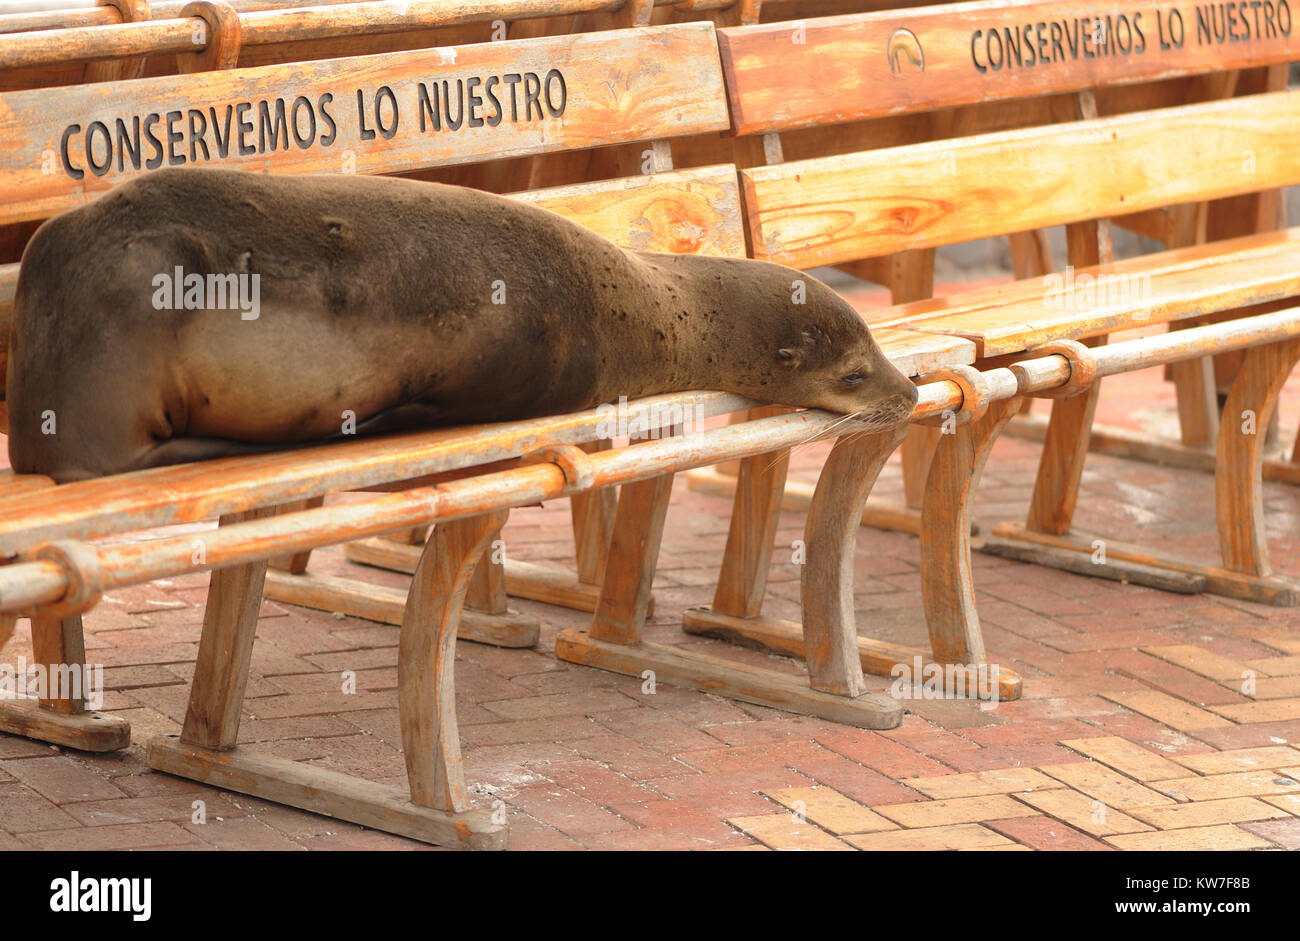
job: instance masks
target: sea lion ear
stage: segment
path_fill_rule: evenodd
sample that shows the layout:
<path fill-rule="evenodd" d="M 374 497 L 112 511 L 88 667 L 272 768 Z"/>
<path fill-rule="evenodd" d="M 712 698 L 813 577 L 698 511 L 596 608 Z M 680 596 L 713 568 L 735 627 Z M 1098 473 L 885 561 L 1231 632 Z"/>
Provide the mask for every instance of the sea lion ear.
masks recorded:
<path fill-rule="evenodd" d="M 795 364 L 796 360 L 796 356 L 794 352 L 787 348 L 781 348 L 776 351 L 778 360 L 784 365 L 791 366 Z"/>

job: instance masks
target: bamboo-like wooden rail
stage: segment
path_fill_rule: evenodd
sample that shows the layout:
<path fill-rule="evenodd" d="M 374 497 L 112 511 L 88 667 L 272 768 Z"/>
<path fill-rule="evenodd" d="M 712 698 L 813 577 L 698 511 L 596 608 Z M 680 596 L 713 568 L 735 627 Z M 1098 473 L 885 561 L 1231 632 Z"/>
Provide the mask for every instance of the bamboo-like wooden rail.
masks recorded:
<path fill-rule="evenodd" d="M 29 611 L 62 602 L 75 586 L 91 584 L 100 592 L 182 573 L 247 563 L 396 530 L 539 502 L 595 487 L 621 484 L 787 448 L 821 437 L 834 428 L 837 436 L 863 429 L 843 425 L 843 416 L 811 409 L 737 424 L 697 434 L 644 443 L 585 456 L 588 476 L 581 488 L 574 488 L 564 470 L 555 463 L 539 463 L 345 504 L 280 515 L 220 528 L 202 536 L 204 561 L 194 564 L 194 533 L 142 543 L 101 547 L 70 541 L 53 544 L 73 547 L 82 563 L 89 560 L 92 571 L 68 571 L 61 562 L 41 558 L 0 567 L 0 612 Z M 1092 348 L 1078 347 L 1079 368 L 1065 354 L 1053 353 L 981 372 L 975 387 L 980 402 L 969 402 L 959 384 L 945 380 L 922 385 L 912 421 L 1065 386 L 1076 367 L 1096 378 L 1202 356 L 1209 351 L 1228 352 L 1300 336 L 1300 307 L 1295 308 Z"/>
<path fill-rule="evenodd" d="M 230 3 L 239 17 L 241 46 L 307 41 L 346 36 L 398 33 L 504 20 L 509 21 L 620 11 L 632 0 L 455 0 L 376 0 L 266 9 L 263 2 Z M 193 41 L 202 17 L 181 17 L 186 2 L 168 0 L 150 5 L 152 20 L 123 23 L 115 9 L 108 7 L 61 13 L 68 21 L 46 26 L 56 14 L 46 13 L 0 19 L 0 71 L 77 62 L 202 51 Z M 731 5 L 733 0 L 703 0 L 691 9 L 720 9 Z M 666 6 L 681 0 L 656 0 L 656 5 Z"/>

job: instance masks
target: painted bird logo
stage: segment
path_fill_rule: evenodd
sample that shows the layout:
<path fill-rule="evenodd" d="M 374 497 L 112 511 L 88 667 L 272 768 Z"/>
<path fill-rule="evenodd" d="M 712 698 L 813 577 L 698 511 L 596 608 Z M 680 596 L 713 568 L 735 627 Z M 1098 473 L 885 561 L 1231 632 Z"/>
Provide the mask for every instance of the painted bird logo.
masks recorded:
<path fill-rule="evenodd" d="M 923 72 L 925 68 L 924 53 L 918 38 L 909 28 L 897 28 L 891 36 L 887 48 L 887 55 L 890 66 L 891 73 L 897 76 L 902 74 L 902 64 L 900 60 L 902 54 Z"/>

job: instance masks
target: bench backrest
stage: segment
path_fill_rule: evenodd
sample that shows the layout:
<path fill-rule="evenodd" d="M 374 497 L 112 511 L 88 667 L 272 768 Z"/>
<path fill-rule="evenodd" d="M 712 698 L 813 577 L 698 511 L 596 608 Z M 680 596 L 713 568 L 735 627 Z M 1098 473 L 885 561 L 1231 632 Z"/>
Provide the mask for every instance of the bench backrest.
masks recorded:
<path fill-rule="evenodd" d="M 304 63 L 0 94 L 0 224 L 37 220 L 83 205 L 117 184 L 160 166 L 219 166 L 279 173 L 398 173 L 514 156 L 575 151 L 725 129 L 728 121 L 713 26 L 706 22 Z M 744 256 L 744 240 L 734 167 L 719 166 L 601 181 L 519 196 L 565 215 L 622 244 L 644 250 Z M 7 338 L 17 264 L 0 267 L 0 336 Z"/>
<path fill-rule="evenodd" d="M 1224 7 L 1163 1 L 1135 10 L 1080 0 L 1073 2 L 973 3 L 720 30 L 719 38 L 735 135 L 787 133 L 816 156 L 741 170 L 754 256 L 799 266 L 840 263 L 1012 232 L 1254 192 L 1299 182 L 1300 164 L 1289 144 L 1300 130 L 1296 95 L 1281 93 L 1164 108 L 1170 100 L 1188 100 L 1187 87 L 1150 92 L 1139 84 L 1300 60 L 1300 24 L 1292 25 L 1289 5 L 1273 3 L 1226 16 Z M 1080 122 L 1078 94 L 1095 89 L 1125 99 L 1114 106 L 1148 109 Z M 920 116 L 939 118 L 939 139 L 915 143 Z M 991 119 L 969 111 L 990 104 L 1002 107 Z M 978 128 L 1009 126 L 1018 129 L 963 136 Z"/>

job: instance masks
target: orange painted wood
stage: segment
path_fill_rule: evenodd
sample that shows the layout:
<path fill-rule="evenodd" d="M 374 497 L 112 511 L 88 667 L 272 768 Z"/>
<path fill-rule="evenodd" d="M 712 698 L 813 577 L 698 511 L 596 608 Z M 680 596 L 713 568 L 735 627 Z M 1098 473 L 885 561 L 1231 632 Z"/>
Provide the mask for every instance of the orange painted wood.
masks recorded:
<path fill-rule="evenodd" d="M 740 171 L 754 257 L 802 268 L 1003 234 L 1012 218 L 1016 229 L 1032 229 L 1182 202 L 1218 198 L 1300 182 L 1300 160 L 1296 160 L 1294 144 L 1300 137 L 1300 92 L 1296 90 L 1125 115 L 819 158 Z"/>
<path fill-rule="evenodd" d="M 970 557 L 970 505 L 994 440 L 1001 429 L 1019 409 L 1018 396 L 992 404 L 983 417 L 969 423 L 957 425 L 953 434 L 942 435 L 931 466 L 923 508 L 923 525 L 921 531 L 921 578 L 925 617 L 936 661 L 972 664 L 987 660 L 975 599 Z"/>
<path fill-rule="evenodd" d="M 1147 314 L 1145 322 L 1158 323 L 1300 295 L 1300 271 L 1294 261 L 1300 251 L 1299 227 L 1153 254 L 1097 266 L 1075 269 L 1073 290 L 1064 280 L 1048 283 L 1039 277 L 968 291 L 948 297 L 894 307 L 880 313 L 878 323 L 965 337 L 975 343 L 981 358 L 1016 353 L 1053 339 L 1093 336 L 1133 326 L 1136 312 Z M 1082 276 L 1106 277 L 1118 286 L 1112 296 L 1098 297 L 1088 300 Z M 1118 285 L 1124 280 L 1142 289 L 1141 295 L 1120 296 Z M 1058 290 L 1059 305 L 1053 301 L 1052 292 Z"/>
<path fill-rule="evenodd" d="M 54 691 L 52 677 L 57 674 L 66 674 L 69 669 L 85 671 L 85 650 L 81 615 L 63 617 L 38 614 L 32 618 L 33 661 L 44 666 L 48 685 L 40 699 L 40 708 L 66 715 L 76 715 L 86 713 L 85 697 L 55 697 L 48 694 Z"/>
<path fill-rule="evenodd" d="M 0 169 L 0 223 L 42 218 L 87 202 L 120 181 L 142 174 L 151 158 L 165 165 L 217 165 L 269 172 L 391 172 L 720 130 L 728 124 L 713 26 L 706 22 L 466 46 L 97 85 L 12 92 L 0 96 L 0 136 L 6 153 Z M 459 131 L 450 128 L 458 80 L 469 83 L 485 103 L 463 114 Z M 138 170 L 129 158 L 129 147 L 115 144 L 118 119 L 129 136 L 138 117 L 143 122 Z M 440 111 L 439 131 L 419 96 L 423 87 L 430 100 L 450 80 L 451 107 Z M 501 76 L 533 74 L 541 89 L 530 108 L 524 79 L 508 87 Z M 495 127 L 485 122 L 497 115 L 486 94 L 491 78 L 503 112 Z M 106 168 L 96 176 L 85 152 L 89 134 L 96 164 Z M 283 130 L 274 123 L 280 101 L 287 112 Z M 160 142 L 155 152 L 143 132 L 146 123 Z M 223 157 L 213 126 L 220 128 L 228 147 Z M 111 161 L 104 140 L 114 139 Z M 517 88 L 513 110 L 508 91 Z"/>
<path fill-rule="evenodd" d="M 427 431 L 331 444 L 283 452 L 160 468 L 52 487 L 30 487 L 0 500 L 0 555 L 11 554 L 36 543 L 64 536 L 83 539 L 129 529 L 196 520 L 264 505 L 285 503 L 333 491 L 354 490 L 512 458 L 545 444 L 577 443 L 593 439 L 605 415 L 592 411 L 520 422 Z M 742 397 L 707 393 L 688 397 L 710 414 L 724 413 L 753 404 Z M 658 401 L 680 401 L 680 397 L 662 397 Z"/>
<path fill-rule="evenodd" d="M 511 197 L 554 211 L 627 249 L 677 254 L 692 253 L 745 258 L 745 246 L 736 169 L 729 164 L 514 193 Z"/>
<path fill-rule="evenodd" d="M 821 472 L 806 521 L 807 560 L 801 572 L 801 603 L 803 612 L 805 653 L 812 688 L 847 697 L 858 697 L 866 690 L 859 657 L 853 588 L 856 538 L 860 526 L 862 507 L 884 463 L 908 432 L 907 422 L 878 433 L 847 435 L 837 440 Z"/>
<path fill-rule="evenodd" d="M 1300 357 L 1300 340 L 1256 346 L 1248 351 L 1226 401 L 1219 431 L 1215 480 L 1216 514 L 1224 569 L 1254 576 L 1269 576 L 1271 572 L 1263 514 L 1262 457 L 1266 433 L 1282 388 Z"/>
<path fill-rule="evenodd" d="M 1095 381 L 1088 390 L 1074 396 L 1052 400 L 1051 412 L 1026 521 L 1027 528 L 1052 533 L 1068 532 L 1072 522 L 1088 448 L 1089 434 L 1099 397 L 1100 383 Z M 1067 251 L 1070 265 L 1080 270 L 1087 270 L 1100 263 L 1113 261 L 1111 223 L 1107 220 L 1074 223 L 1067 227 Z M 1087 340 L 1088 345 L 1102 345 L 1106 339 L 1104 335 Z M 1084 105 L 1095 112 L 1095 105 L 1085 98 Z"/>
<path fill-rule="evenodd" d="M 739 134 L 755 134 L 984 102 L 1262 65 L 1300 59 L 1300 29 L 1289 28 L 1289 35 L 1263 21 L 1233 27 L 1234 40 L 1201 42 L 1197 17 L 1212 5 L 1162 0 L 1134 8 L 1098 0 L 1063 2 L 963 3 L 721 29 L 718 34 L 735 129 Z M 1182 21 L 1184 42 L 1176 46 L 1175 10 Z M 1085 42 L 1096 33 L 1101 44 Z"/>
<path fill-rule="evenodd" d="M 742 618 L 757 616 L 761 611 L 780 513 L 790 456 L 789 450 L 740 460 L 728 535 L 712 606 L 714 611 Z"/>
<path fill-rule="evenodd" d="M 672 473 L 622 485 L 604 579 L 589 635 L 592 639 L 623 645 L 635 644 L 640 641 L 645 619 L 673 482 Z"/>
<path fill-rule="evenodd" d="M 480 516 L 436 524 L 414 574 L 402 622 L 398 661 L 399 715 L 412 803 L 453 812 L 469 811 L 470 803 L 464 777 L 455 708 L 454 667 L 455 642 L 462 606 L 475 566 L 508 517 L 508 511 L 498 510 Z"/>
<path fill-rule="evenodd" d="M 263 561 L 213 571 L 209 586 L 194 676 L 181 737 L 182 742 L 215 749 L 230 749 L 236 744 L 267 566 Z M 224 516 L 220 523 L 227 526 L 272 515 L 277 511 L 273 509 Z"/>

